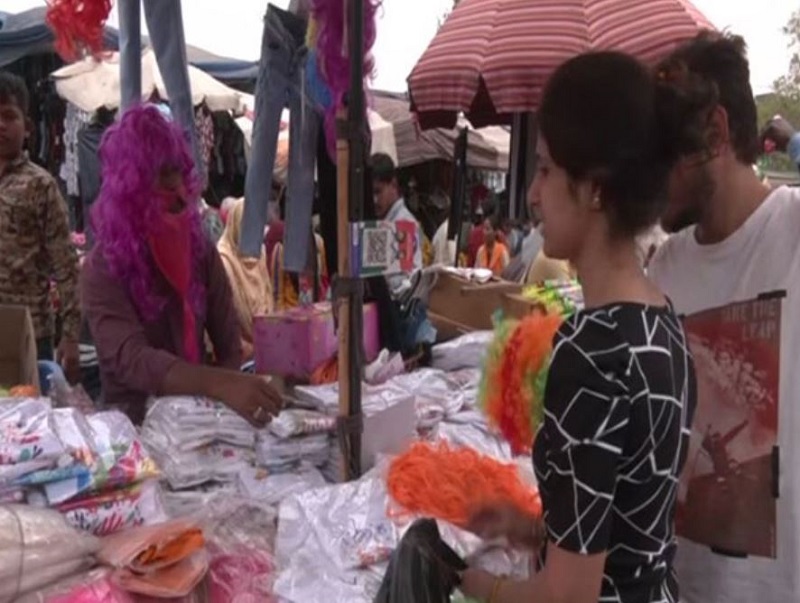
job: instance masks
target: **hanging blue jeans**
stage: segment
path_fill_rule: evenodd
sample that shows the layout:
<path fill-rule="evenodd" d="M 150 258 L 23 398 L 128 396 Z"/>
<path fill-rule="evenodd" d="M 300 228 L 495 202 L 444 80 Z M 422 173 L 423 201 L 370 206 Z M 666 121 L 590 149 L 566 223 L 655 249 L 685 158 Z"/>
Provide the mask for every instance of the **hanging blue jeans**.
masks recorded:
<path fill-rule="evenodd" d="M 311 235 L 310 227 L 313 203 L 317 142 L 321 119 L 305 92 L 305 63 L 307 52 L 305 45 L 305 22 L 297 16 L 269 4 L 265 18 L 256 95 L 255 120 L 253 129 L 251 157 L 245 185 L 245 204 L 240 247 L 244 255 L 258 258 L 263 242 L 274 169 L 282 111 L 287 105 L 290 111 L 290 125 L 288 183 L 286 201 L 286 222 L 284 238 L 284 268 L 291 273 L 307 270 L 310 261 Z"/>
<path fill-rule="evenodd" d="M 171 111 L 177 123 L 189 133 L 198 172 L 205 183 L 207 171 L 202 159 L 196 128 L 188 70 L 188 65 L 181 7 L 181 0 L 119 0 L 118 4 L 120 29 L 119 33 L 120 67 L 121 111 L 141 102 L 142 94 L 141 59 L 141 30 L 140 7 L 143 5 L 151 43 L 168 94 Z"/>

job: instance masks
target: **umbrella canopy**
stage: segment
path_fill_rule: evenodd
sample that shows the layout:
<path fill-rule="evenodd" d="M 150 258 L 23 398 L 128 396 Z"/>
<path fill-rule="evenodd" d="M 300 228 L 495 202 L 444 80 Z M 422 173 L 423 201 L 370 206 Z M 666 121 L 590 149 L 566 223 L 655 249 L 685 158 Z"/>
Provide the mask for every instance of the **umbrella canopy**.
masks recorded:
<path fill-rule="evenodd" d="M 90 113 L 104 107 L 111 109 L 119 107 L 121 98 L 119 57 L 118 53 L 112 53 L 102 61 L 96 61 L 91 58 L 66 66 L 56 71 L 51 75 L 59 95 L 79 108 Z M 194 67 L 188 66 L 192 103 L 196 106 L 205 101 L 211 111 L 232 111 L 238 113 L 242 111 L 242 94 Z M 142 100 L 149 100 L 155 91 L 164 101 L 169 99 L 153 51 L 148 49 L 142 53 Z"/>
<path fill-rule="evenodd" d="M 374 109 L 386 120 L 392 124 L 397 147 L 397 167 L 406 167 L 434 160 L 452 161 L 456 141 L 460 130 L 440 128 L 421 132 L 413 114 L 410 112 L 407 96 L 381 92 L 375 92 L 373 98 Z M 467 162 L 468 167 L 493 171 L 507 171 L 509 166 L 510 133 L 506 128 L 495 126 L 474 130 L 465 119 L 459 118 L 457 126 L 471 129 L 468 139 Z"/>
<path fill-rule="evenodd" d="M 629 53 L 648 63 L 658 61 L 680 43 L 713 26 L 688 0 L 462 0 L 451 14 L 414 68 L 408 79 L 413 110 L 418 112 L 421 127 L 453 127 L 458 112 L 465 112 L 473 125 L 510 124 L 512 114 L 536 111 L 546 79 L 565 60 L 588 50 L 617 50 Z"/>

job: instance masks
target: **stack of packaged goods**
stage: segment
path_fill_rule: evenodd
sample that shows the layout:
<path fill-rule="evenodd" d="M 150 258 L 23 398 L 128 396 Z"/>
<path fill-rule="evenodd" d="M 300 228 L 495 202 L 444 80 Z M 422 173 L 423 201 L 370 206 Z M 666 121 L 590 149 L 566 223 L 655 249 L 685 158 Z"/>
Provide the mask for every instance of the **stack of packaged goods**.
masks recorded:
<path fill-rule="evenodd" d="M 102 412 L 87 416 L 75 408 L 53 408 L 49 399 L 28 399 L 5 400 L 0 407 L 0 491 L 5 499 L 40 507 L 50 507 L 62 513 L 70 525 L 97 536 L 103 536 L 128 528 L 163 520 L 164 514 L 159 495 L 157 466 L 140 440 L 134 427 L 125 415 L 116 411 Z"/>
<path fill-rule="evenodd" d="M 255 459 L 256 430 L 244 419 L 220 403 L 201 397 L 165 397 L 155 400 L 147 414 L 142 430 L 142 438 L 158 463 L 164 478 L 172 490 L 179 491 L 211 484 L 224 486 L 234 484 L 239 471 L 246 467 L 251 466 Z"/>

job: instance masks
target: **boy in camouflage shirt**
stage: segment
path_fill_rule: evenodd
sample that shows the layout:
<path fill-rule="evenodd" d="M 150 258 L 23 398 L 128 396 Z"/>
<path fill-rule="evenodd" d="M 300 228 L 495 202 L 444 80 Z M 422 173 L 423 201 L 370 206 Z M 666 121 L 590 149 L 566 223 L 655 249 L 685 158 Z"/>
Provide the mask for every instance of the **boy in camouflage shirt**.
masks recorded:
<path fill-rule="evenodd" d="M 55 330 L 50 292 L 51 278 L 56 283 L 60 300 L 63 326 L 61 339 L 57 349 L 57 359 L 61 362 L 70 381 L 76 381 L 80 375 L 78 340 L 80 325 L 80 313 L 78 295 L 78 262 L 76 250 L 71 242 L 66 204 L 53 177 L 46 171 L 33 163 L 23 149 L 31 127 L 28 115 L 29 95 L 23 80 L 6 72 L 0 72 L 0 304 L 28 306 L 32 316 L 40 359 L 53 359 Z"/>

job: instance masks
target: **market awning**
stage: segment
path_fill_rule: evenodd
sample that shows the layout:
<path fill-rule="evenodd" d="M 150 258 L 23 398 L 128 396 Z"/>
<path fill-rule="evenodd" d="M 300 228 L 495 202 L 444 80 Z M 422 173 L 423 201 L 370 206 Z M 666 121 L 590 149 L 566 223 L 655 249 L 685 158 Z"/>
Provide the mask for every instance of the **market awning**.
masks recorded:
<path fill-rule="evenodd" d="M 383 119 L 376 111 L 368 110 L 368 118 L 371 131 L 371 153 L 385 153 L 398 163 L 398 154 L 394 131 L 392 124 Z M 290 114 L 289 110 L 284 110 L 281 119 L 281 127 L 278 138 L 278 144 L 275 163 L 273 171 L 275 179 L 285 183 L 288 173 L 289 133 Z M 245 154 L 249 165 L 253 125 L 253 108 L 255 101 L 253 95 L 242 95 L 243 111 L 244 115 L 235 120 L 243 134 L 245 142 Z"/>
<path fill-rule="evenodd" d="M 87 112 L 93 112 L 103 107 L 111 109 L 119 107 L 120 101 L 120 84 L 119 53 L 113 53 L 102 61 L 96 61 L 90 58 L 64 67 L 51 74 L 58 93 L 61 97 Z M 242 94 L 218 81 L 199 69 L 191 66 L 188 69 L 193 102 L 195 106 L 205 101 L 211 111 L 231 111 L 238 113 L 242 111 Z M 166 88 L 158 68 L 154 53 L 149 49 L 142 53 L 142 100 L 148 100 L 156 91 L 163 100 L 168 100 Z"/>

